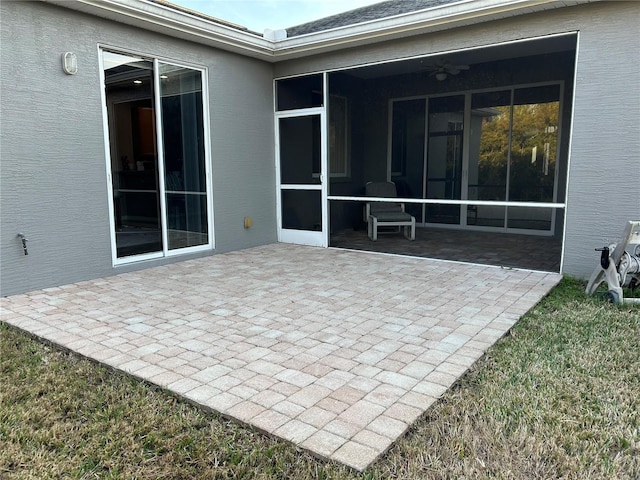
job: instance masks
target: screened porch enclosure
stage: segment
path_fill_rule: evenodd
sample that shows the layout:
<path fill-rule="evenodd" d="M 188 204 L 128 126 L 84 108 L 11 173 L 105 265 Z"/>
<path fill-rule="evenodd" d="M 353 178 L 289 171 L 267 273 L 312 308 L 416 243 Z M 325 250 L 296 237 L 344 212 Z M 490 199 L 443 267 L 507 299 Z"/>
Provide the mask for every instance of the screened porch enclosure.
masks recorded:
<path fill-rule="evenodd" d="M 576 46 L 575 34 L 368 66 L 328 73 L 328 164 L 329 245 L 330 246 L 560 272 L 569 146 L 569 132 Z M 419 225 L 414 243 L 391 229 L 375 242 L 369 240 L 363 210 L 367 201 L 364 193 L 367 182 L 394 181 L 398 196 Z M 438 77 L 432 69 L 440 65 L 467 66 Z"/>

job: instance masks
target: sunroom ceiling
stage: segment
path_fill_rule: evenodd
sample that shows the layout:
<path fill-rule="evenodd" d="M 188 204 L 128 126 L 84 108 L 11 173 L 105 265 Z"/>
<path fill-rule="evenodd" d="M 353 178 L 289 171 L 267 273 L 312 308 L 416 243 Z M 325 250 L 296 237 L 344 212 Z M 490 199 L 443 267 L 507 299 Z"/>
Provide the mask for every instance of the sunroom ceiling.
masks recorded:
<path fill-rule="evenodd" d="M 370 79 L 403 74 L 408 74 L 425 71 L 428 66 L 444 59 L 448 62 L 454 64 L 472 65 L 502 60 L 569 51 L 575 49 L 575 33 L 565 35 L 544 37 L 539 39 L 486 47 L 482 46 L 473 49 L 451 52 L 440 52 L 419 57 L 373 65 L 346 70 L 349 75 L 363 79 Z"/>

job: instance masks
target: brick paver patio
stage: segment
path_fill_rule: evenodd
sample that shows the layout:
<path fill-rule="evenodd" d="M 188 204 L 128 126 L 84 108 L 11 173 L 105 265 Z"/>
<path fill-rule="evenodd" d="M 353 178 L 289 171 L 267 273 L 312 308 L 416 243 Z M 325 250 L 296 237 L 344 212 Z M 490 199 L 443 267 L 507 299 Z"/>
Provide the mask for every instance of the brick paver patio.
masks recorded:
<path fill-rule="evenodd" d="M 171 390 L 196 403 L 290 441 L 322 457 L 339 461 L 362 471 L 381 454 L 500 337 L 559 281 L 561 275 L 341 250 L 276 244 L 3 298 L 1 320 L 60 345 Z"/>

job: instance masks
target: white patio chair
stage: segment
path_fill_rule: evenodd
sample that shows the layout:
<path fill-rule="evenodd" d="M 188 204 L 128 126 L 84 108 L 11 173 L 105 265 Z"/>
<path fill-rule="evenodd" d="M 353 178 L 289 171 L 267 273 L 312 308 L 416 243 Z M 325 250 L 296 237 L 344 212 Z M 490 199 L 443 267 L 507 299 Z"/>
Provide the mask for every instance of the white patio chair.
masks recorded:
<path fill-rule="evenodd" d="M 415 240 L 415 217 L 405 212 L 405 208 L 404 203 L 386 202 L 367 202 L 365 208 L 365 218 L 367 222 L 369 238 L 373 241 L 377 241 L 379 227 L 398 227 L 398 231 L 404 227 L 404 236 L 408 239 Z M 371 197 L 397 198 L 396 185 L 392 182 L 368 182 L 365 187 L 365 195 Z"/>

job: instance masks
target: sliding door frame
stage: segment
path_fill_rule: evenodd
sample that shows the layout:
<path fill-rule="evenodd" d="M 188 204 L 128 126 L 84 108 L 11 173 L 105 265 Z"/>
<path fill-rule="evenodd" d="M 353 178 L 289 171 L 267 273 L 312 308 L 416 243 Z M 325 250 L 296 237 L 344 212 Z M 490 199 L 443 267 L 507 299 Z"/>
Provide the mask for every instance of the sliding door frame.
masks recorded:
<path fill-rule="evenodd" d="M 526 88 L 555 85 L 559 85 L 558 116 L 558 139 L 556 147 L 556 159 L 560 159 L 561 141 L 563 129 L 564 87 L 564 81 L 551 81 L 544 82 L 521 84 L 433 95 L 422 95 L 390 98 L 388 104 L 387 180 L 392 181 L 392 169 L 393 107 L 395 102 L 411 100 L 424 100 L 425 104 L 424 148 L 423 157 L 423 173 L 421 199 L 402 199 L 403 202 L 422 204 L 420 224 L 429 227 L 453 229 L 469 229 L 477 231 L 513 233 L 543 236 L 554 236 L 557 217 L 557 208 L 566 209 L 565 203 L 557 203 L 558 188 L 559 184 L 560 162 L 556 160 L 554 175 L 553 198 L 552 202 L 514 202 L 508 200 L 511 162 L 511 138 L 513 126 L 513 102 L 515 90 Z M 511 97 L 510 105 L 511 109 L 509 132 L 509 151 L 506 176 L 506 197 L 504 201 L 491 201 L 469 200 L 468 195 L 470 153 L 469 149 L 471 134 L 470 128 L 471 122 L 471 96 L 476 93 L 483 93 L 509 90 Z M 461 200 L 442 200 L 426 199 L 426 189 L 428 162 L 429 136 L 429 98 L 439 98 L 464 95 L 465 99 L 463 137 L 463 150 L 461 184 Z M 551 224 L 549 230 L 524 229 L 508 227 L 508 217 L 509 207 L 540 208 L 551 208 Z M 468 225 L 467 220 L 467 207 L 470 205 L 504 206 L 505 210 L 504 223 L 502 227 Z M 428 204 L 460 205 L 460 221 L 456 224 L 430 223 L 426 222 L 426 208 Z"/>
<path fill-rule="evenodd" d="M 165 58 L 105 44 L 97 44 L 100 74 L 101 100 L 103 115 L 103 126 L 110 229 L 112 260 L 112 265 L 116 266 L 215 249 L 211 158 L 209 96 L 208 87 L 208 69 L 202 66 L 194 65 Z M 157 167 L 157 175 L 162 243 L 160 250 L 152 252 L 122 257 L 118 257 L 112 163 L 112 151 L 110 137 L 114 131 L 107 103 L 106 86 L 106 76 L 104 68 L 103 55 L 105 51 L 144 59 L 153 63 L 153 97 Z M 162 98 L 160 84 L 159 64 L 166 64 L 199 72 L 201 76 L 202 118 L 205 186 L 207 217 L 207 242 L 200 245 L 173 249 L 169 249 L 168 238 L 168 224 L 166 200 L 164 137 L 162 118 Z"/>

